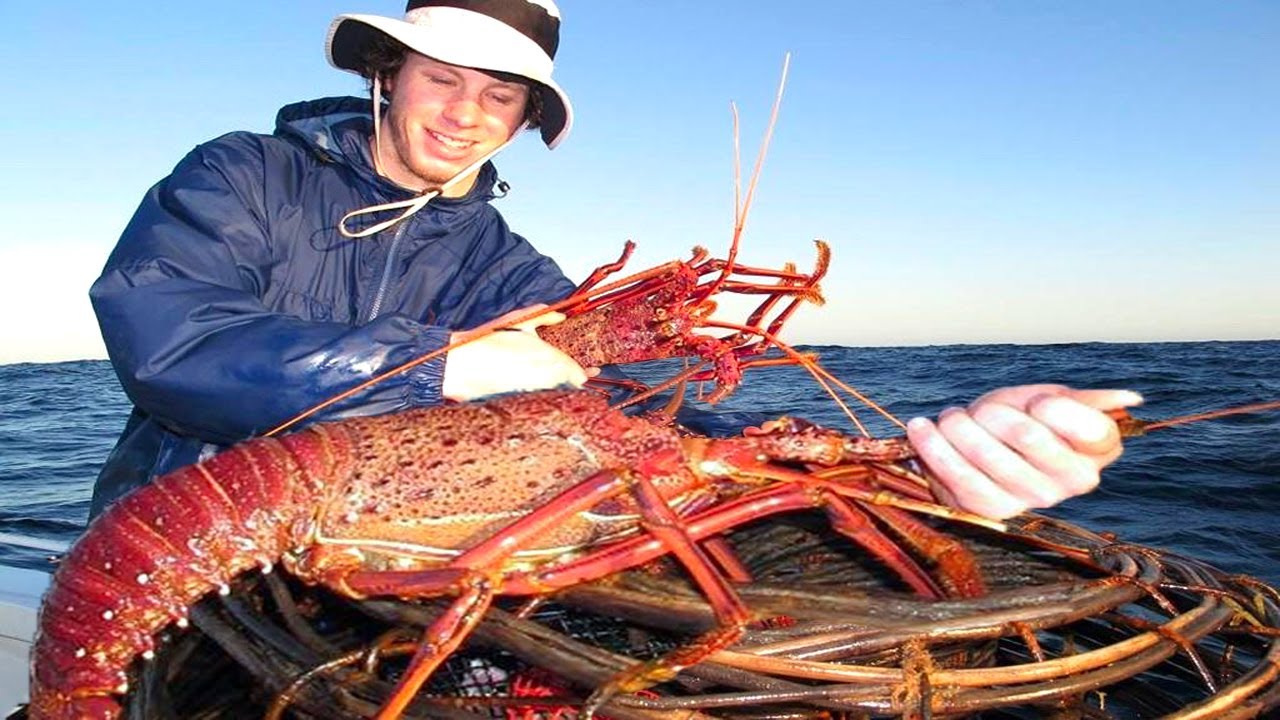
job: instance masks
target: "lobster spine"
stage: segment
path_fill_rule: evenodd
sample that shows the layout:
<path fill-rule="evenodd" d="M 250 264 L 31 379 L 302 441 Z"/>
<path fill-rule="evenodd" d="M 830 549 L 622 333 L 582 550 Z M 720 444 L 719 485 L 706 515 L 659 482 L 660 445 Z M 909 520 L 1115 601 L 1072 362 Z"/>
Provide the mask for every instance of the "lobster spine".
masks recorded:
<path fill-rule="evenodd" d="M 44 601 L 32 654 L 30 717 L 34 720 L 49 718 L 117 718 L 123 710 L 114 697 L 127 689 L 127 670 L 133 659 L 154 651 L 154 634 L 171 623 L 186 624 L 187 608 L 212 590 L 227 588 L 234 576 L 258 566 L 268 571 L 310 528 L 309 518 L 322 491 L 349 460 L 350 439 L 341 429 L 318 427 L 282 439 L 262 438 L 238 445 L 201 463 L 171 472 L 118 501 L 94 521 L 57 570 Z"/>

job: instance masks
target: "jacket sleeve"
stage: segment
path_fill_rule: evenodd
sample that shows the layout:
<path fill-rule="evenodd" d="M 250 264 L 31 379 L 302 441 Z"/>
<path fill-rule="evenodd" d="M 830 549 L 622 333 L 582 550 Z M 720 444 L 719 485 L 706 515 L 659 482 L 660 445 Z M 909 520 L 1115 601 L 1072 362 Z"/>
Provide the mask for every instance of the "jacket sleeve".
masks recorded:
<path fill-rule="evenodd" d="M 272 244 L 261 189 L 263 185 L 261 154 L 255 160 L 245 144 L 215 142 L 196 149 L 166 178 L 148 192 L 90 293 L 107 349 L 122 385 L 135 404 L 174 432 L 223 445 L 261 433 L 327 398 L 446 344 L 451 331 L 388 314 L 360 327 L 312 321 L 270 311 L 260 300 L 262 268 L 270 266 Z M 378 384 L 312 418 L 325 419 L 378 413 L 440 402 L 444 359 L 438 358 Z"/>

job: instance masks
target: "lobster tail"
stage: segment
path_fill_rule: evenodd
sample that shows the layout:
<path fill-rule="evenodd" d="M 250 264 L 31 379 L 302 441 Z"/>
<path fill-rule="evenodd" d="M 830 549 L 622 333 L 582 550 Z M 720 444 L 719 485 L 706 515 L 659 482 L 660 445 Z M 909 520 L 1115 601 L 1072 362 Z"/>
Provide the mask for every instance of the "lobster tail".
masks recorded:
<path fill-rule="evenodd" d="M 136 656 L 149 657 L 155 646 L 154 634 L 172 622 L 185 626 L 188 606 L 212 590 L 227 588 L 233 577 L 256 566 L 269 570 L 283 553 L 313 501 L 335 453 L 333 432 L 315 428 L 282 440 L 260 439 L 239 445 L 204 462 L 172 472 L 118 501 L 94 521 L 57 570 L 44 601 L 33 651 L 30 718 L 115 718 L 122 710 L 114 696 L 128 691 L 128 666 Z"/>

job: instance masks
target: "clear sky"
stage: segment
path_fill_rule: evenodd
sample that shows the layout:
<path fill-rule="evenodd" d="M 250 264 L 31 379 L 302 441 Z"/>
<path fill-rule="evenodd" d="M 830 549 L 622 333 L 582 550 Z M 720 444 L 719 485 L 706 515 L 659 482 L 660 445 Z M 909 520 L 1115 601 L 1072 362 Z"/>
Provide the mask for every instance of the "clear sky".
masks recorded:
<path fill-rule="evenodd" d="M 633 268 L 684 256 L 693 244 L 723 250 L 732 222 L 731 99 L 742 113 L 744 165 L 749 168 L 769 111 L 784 53 L 793 53 L 789 86 L 743 245 L 742 260 L 752 264 L 811 263 L 813 238 L 825 238 L 835 249 L 826 307 L 797 316 L 786 337 L 794 341 L 856 345 L 1280 338 L 1280 4 L 1270 0 L 1078 2 L 1035 0 L 692 2 L 685 0 L 561 0 L 565 24 L 556 76 L 574 101 L 578 120 L 566 144 L 549 153 L 532 134 L 497 160 L 513 192 L 497 204 L 511 224 L 576 278 L 613 257 L 628 237 L 640 244 Z M 340 11 L 401 15 L 404 4 L 387 0 L 230 0 L 209 4 L 68 1 L 0 3 L 0 70 L 7 109 L 0 113 L 4 173 L 0 173 L 0 363 L 105 357 L 85 293 L 143 193 L 197 143 L 233 129 L 271 131 L 277 107 L 296 100 L 363 92 L 359 78 L 329 68 L 321 52 L 328 23 Z"/>

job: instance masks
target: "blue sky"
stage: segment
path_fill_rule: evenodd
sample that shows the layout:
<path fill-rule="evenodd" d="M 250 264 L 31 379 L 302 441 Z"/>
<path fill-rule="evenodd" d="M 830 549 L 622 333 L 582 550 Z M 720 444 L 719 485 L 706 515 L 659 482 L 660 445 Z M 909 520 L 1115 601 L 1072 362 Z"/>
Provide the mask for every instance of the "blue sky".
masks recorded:
<path fill-rule="evenodd" d="M 749 168 L 769 111 L 785 51 L 793 55 L 786 97 L 744 240 L 742 258 L 750 264 L 811 263 L 813 238 L 825 238 L 835 249 L 826 307 L 798 315 L 786 338 L 853 345 L 1280 338 L 1280 4 L 1272 2 L 817 1 L 786 4 L 673 0 L 561 0 L 565 24 L 556 76 L 575 102 L 577 126 L 562 147 L 550 153 L 531 135 L 497 160 L 513 192 L 498 205 L 511 223 L 576 278 L 613 257 L 628 237 L 639 243 L 634 268 L 685 255 L 694 244 L 720 251 L 728 241 L 732 218 L 731 99 L 742 113 L 744 165 Z M 270 131 L 277 108 L 293 100 L 363 92 L 359 79 L 328 67 L 321 52 L 328 23 L 340 11 L 400 15 L 404 4 L 379 0 L 226 1 L 209 6 L 73 1 L 0 4 L 6 35 L 0 58 L 8 110 L 0 115 L 6 169 L 0 176 L 0 362 L 104 357 L 85 293 L 144 191 L 197 143 L 233 129 Z"/>

